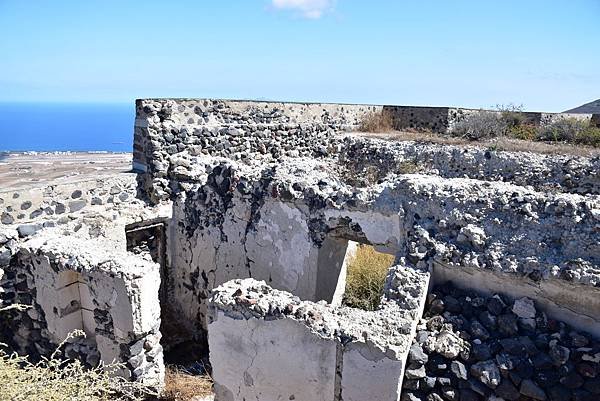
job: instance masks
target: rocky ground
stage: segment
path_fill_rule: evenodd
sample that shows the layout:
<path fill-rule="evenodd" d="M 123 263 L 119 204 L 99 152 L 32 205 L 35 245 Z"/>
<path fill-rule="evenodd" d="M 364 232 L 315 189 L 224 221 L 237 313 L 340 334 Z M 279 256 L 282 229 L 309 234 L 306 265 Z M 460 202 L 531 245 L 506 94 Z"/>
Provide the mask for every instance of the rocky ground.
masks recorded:
<path fill-rule="evenodd" d="M 500 295 L 486 297 L 445 284 L 436 288 L 429 295 L 425 313 L 417 329 L 417 334 L 411 348 L 403 386 L 402 401 L 503 401 L 528 401 L 532 400 L 567 401 L 600 401 L 600 342 L 586 333 L 575 331 L 564 323 L 548 318 L 544 313 L 537 310 L 532 300 L 525 298 L 511 301 Z"/>

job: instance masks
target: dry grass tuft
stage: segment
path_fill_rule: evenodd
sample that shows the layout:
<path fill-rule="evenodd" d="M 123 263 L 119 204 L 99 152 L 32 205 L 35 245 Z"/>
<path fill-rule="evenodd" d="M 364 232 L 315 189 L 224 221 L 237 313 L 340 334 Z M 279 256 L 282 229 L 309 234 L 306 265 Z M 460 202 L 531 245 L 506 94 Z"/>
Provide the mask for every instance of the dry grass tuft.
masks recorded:
<path fill-rule="evenodd" d="M 371 112 L 363 116 L 360 122 L 359 127 L 359 131 L 364 132 L 390 132 L 394 130 L 393 125 L 393 120 L 391 114 L 385 110 L 380 111 L 382 112 Z"/>
<path fill-rule="evenodd" d="M 0 350 L 0 400 L 23 401 L 35 400 L 40 401 L 135 401 L 157 396 L 156 391 L 140 383 L 131 382 L 119 376 L 115 376 L 115 373 L 126 367 L 122 364 L 115 364 L 103 365 L 90 369 L 77 360 L 66 360 L 61 357 L 61 348 L 72 339 L 86 336 L 82 330 L 75 330 L 58 346 L 49 358 L 43 357 L 38 363 L 33 363 L 26 357 Z M 15 304 L 0 308 L 0 312 L 5 312 L 13 310 L 24 311 L 30 307 L 26 305 Z M 0 343 L 3 348 L 7 346 Z"/>
<path fill-rule="evenodd" d="M 388 271 L 394 260 L 394 256 L 377 252 L 371 245 L 359 245 L 355 255 L 348 265 L 345 295 L 344 296 L 344 303 L 349 306 L 367 310 L 375 310 L 379 305 L 386 276 Z"/>
<path fill-rule="evenodd" d="M 191 374 L 186 371 L 175 366 L 168 366 L 165 378 L 165 389 L 160 399 L 163 401 L 192 401 L 194 397 L 207 397 L 212 395 L 212 381 L 210 377 L 206 375 L 195 375 Z"/>
<path fill-rule="evenodd" d="M 57 348 L 50 358 L 43 358 L 37 363 L 33 364 L 25 357 L 0 351 L 0 396 L 1 400 L 22 401 L 34 400 L 39 401 L 110 401 L 141 400 L 146 396 L 154 394 L 151 390 L 138 383 L 133 383 L 112 374 L 125 367 L 120 364 L 113 364 L 90 369 L 86 368 L 79 360 L 65 360 L 59 357 L 61 347 L 70 339 L 84 335 L 83 331 L 75 331 Z"/>

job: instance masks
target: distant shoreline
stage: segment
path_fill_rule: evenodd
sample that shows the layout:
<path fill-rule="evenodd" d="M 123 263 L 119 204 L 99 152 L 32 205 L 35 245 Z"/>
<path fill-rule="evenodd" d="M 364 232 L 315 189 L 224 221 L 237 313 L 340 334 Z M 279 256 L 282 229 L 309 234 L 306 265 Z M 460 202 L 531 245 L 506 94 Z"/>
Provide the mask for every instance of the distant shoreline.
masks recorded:
<path fill-rule="evenodd" d="M 0 158 L 12 155 L 59 155 L 82 154 L 130 154 L 133 152 L 127 151 L 82 151 L 78 150 L 70 151 L 4 151 L 0 150 Z"/>
<path fill-rule="evenodd" d="M 132 152 L 120 151 L 0 151 L 0 162 L 4 162 L 13 157 L 36 156 L 66 156 L 89 155 L 132 155 Z"/>

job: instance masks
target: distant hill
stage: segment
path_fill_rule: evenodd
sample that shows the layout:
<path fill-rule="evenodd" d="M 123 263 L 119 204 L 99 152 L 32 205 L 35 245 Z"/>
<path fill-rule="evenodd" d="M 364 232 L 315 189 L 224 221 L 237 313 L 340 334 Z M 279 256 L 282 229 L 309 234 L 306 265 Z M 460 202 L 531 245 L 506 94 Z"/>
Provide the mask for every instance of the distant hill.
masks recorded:
<path fill-rule="evenodd" d="M 587 103 L 575 108 L 565 111 L 565 113 L 588 113 L 592 114 L 599 113 L 600 115 L 600 99 L 597 99 L 597 100 Z"/>

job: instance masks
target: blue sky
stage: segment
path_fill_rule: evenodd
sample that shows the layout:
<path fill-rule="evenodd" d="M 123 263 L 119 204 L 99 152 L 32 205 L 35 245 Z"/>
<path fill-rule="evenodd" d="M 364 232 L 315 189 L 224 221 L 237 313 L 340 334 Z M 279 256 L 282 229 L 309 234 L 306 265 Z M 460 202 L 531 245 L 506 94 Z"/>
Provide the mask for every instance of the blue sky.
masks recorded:
<path fill-rule="evenodd" d="M 499 103 L 522 103 L 528 110 L 560 111 L 600 97 L 600 0 L 540 1 L 423 0 L 419 1 L 385 0 L 264 0 L 178 1 L 88 0 L 82 1 L 0 0 L 0 101 L 105 102 L 129 102 L 138 97 L 212 97 L 341 102 L 489 107 Z"/>

